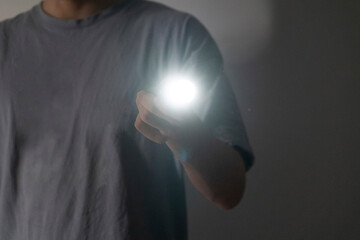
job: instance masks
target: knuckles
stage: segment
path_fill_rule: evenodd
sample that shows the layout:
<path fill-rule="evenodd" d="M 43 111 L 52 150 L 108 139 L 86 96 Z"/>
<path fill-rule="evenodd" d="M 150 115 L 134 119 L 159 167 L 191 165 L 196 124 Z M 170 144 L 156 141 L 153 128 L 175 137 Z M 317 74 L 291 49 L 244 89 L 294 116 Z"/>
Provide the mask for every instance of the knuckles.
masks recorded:
<path fill-rule="evenodd" d="M 134 124 L 135 128 L 142 134 L 150 140 L 155 142 L 159 144 L 160 144 L 164 143 L 166 138 L 159 133 L 150 132 L 146 127 L 147 123 L 144 122 L 140 117 L 140 115 L 139 114 Z"/>
<path fill-rule="evenodd" d="M 148 111 L 144 110 L 139 113 L 140 114 L 140 118 L 145 122 L 149 123 L 153 121 L 154 119 L 154 117 L 152 113 Z"/>
<path fill-rule="evenodd" d="M 141 130 L 142 128 L 145 124 L 138 116 L 134 124 L 134 125 L 137 130 Z"/>

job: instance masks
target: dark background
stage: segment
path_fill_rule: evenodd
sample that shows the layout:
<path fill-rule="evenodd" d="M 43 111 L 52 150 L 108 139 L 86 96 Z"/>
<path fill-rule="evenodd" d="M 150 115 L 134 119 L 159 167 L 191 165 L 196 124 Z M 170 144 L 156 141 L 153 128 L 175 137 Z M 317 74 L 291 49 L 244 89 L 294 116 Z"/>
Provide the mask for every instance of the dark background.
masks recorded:
<path fill-rule="evenodd" d="M 238 207 L 229 211 L 220 210 L 207 201 L 188 183 L 188 211 L 190 240 L 244 239 L 249 240 L 307 239 L 316 240 L 360 239 L 360 112 L 359 108 L 360 98 L 360 1 L 356 0 L 222 0 L 158 0 L 162 3 L 193 14 L 199 18 L 213 35 L 223 53 L 228 73 L 236 94 L 256 157 L 256 163 L 247 176 L 247 189 L 244 199 Z M 0 0 L 0 20 L 14 15 L 29 8 L 40 1 L 34 0 Z"/>

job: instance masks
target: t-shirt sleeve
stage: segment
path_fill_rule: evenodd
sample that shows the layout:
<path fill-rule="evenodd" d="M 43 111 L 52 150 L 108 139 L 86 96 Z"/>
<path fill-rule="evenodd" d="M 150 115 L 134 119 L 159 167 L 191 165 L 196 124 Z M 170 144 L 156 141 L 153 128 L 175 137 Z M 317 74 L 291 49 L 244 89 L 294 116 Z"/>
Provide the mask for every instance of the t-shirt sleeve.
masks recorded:
<path fill-rule="evenodd" d="M 254 157 L 247 135 L 238 105 L 235 96 L 224 69 L 223 59 L 217 45 L 205 27 L 193 16 L 189 16 L 186 21 L 183 34 L 183 41 L 182 70 L 188 74 L 194 76 L 200 89 L 200 95 L 194 108 L 195 112 L 202 121 L 209 126 L 212 131 L 214 136 L 231 146 L 240 153 L 244 161 L 246 172 L 253 165 Z"/>

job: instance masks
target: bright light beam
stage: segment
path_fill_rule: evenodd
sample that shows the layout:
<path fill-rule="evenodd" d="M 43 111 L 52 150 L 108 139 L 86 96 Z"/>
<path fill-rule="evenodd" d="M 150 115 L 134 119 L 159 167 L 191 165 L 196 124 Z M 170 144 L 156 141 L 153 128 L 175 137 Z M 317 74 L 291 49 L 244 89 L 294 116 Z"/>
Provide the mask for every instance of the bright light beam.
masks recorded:
<path fill-rule="evenodd" d="M 188 106 L 193 102 L 197 95 L 197 89 L 195 85 L 191 79 L 181 75 L 173 75 L 169 76 L 163 81 L 160 94 L 163 102 L 167 105 L 173 108 L 184 108 Z"/>

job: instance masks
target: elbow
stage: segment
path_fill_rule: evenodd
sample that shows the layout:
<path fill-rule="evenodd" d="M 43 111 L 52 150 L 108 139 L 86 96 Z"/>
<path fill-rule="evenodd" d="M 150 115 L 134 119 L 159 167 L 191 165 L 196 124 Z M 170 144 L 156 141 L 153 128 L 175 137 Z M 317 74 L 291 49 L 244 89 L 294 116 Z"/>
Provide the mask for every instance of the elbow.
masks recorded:
<path fill-rule="evenodd" d="M 224 199 L 216 201 L 215 202 L 216 206 L 221 209 L 224 210 L 230 210 L 236 207 L 240 202 L 242 198 L 243 197 L 233 197 L 230 199 Z"/>
<path fill-rule="evenodd" d="M 219 202 L 215 203 L 217 207 L 223 210 L 230 210 L 234 208 L 239 204 L 240 200 L 236 201 L 226 202 Z"/>
<path fill-rule="evenodd" d="M 241 201 L 243 197 L 245 189 L 244 186 L 242 188 L 230 194 L 224 194 L 221 196 L 215 197 L 213 200 L 213 201 L 217 207 L 223 210 L 230 210 L 236 207 Z"/>

